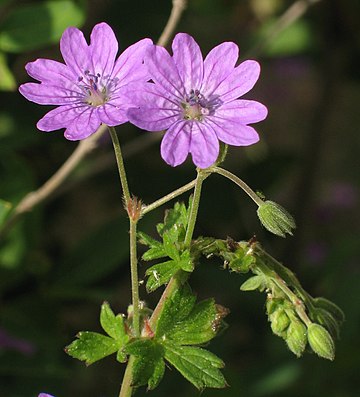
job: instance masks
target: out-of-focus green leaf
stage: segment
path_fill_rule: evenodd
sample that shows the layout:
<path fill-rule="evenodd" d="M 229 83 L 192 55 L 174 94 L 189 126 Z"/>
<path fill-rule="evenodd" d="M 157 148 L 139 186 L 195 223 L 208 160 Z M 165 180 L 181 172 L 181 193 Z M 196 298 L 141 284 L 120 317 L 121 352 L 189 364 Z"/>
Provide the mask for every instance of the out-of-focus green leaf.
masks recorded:
<path fill-rule="evenodd" d="M 302 19 L 300 19 L 288 27 L 275 38 L 271 42 L 265 51 L 266 55 L 271 56 L 294 55 L 310 49 L 314 43 L 314 38 L 311 31 L 308 22 Z M 268 31 L 264 28 L 264 32 Z"/>
<path fill-rule="evenodd" d="M 65 259 L 59 269 L 60 273 L 57 279 L 57 285 L 88 285 L 104 277 L 112 272 L 123 261 L 128 257 L 127 222 L 126 218 L 121 218 L 110 221 L 85 238 Z"/>
<path fill-rule="evenodd" d="M 7 52 L 17 53 L 38 48 L 56 42 L 60 39 L 62 32 L 69 26 L 82 26 L 85 17 L 84 8 L 81 3 L 68 0 L 50 0 L 48 1 L 14 7 L 5 17 L 0 26 L 0 49 Z"/>
<path fill-rule="evenodd" d="M 5 220 L 12 207 L 11 203 L 8 202 L 1 199 L 0 200 L 0 227 Z"/>
<path fill-rule="evenodd" d="M 7 91 L 14 91 L 16 88 L 16 82 L 14 77 L 7 64 L 5 54 L 1 53 L 0 54 L 0 90 Z"/>

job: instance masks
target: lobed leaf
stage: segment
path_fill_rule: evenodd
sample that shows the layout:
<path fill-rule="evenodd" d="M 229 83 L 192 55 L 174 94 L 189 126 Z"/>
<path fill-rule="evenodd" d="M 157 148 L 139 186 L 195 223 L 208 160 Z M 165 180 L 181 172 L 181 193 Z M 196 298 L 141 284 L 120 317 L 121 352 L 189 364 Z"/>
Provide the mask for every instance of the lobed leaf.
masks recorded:
<path fill-rule="evenodd" d="M 216 388 L 223 388 L 227 386 L 225 378 L 219 369 L 224 367 L 224 364 L 222 360 L 212 353 L 204 349 L 198 347 L 182 346 L 175 345 L 169 341 L 163 343 L 165 351 L 165 359 L 171 364 L 190 382 L 197 388 L 202 391 L 205 387 Z"/>
<path fill-rule="evenodd" d="M 183 287 L 179 289 L 170 297 L 166 301 L 161 315 L 158 320 L 157 324 L 156 333 L 156 337 L 159 338 L 171 332 L 175 325 L 185 319 L 191 312 L 194 307 L 196 299 L 191 290 L 190 286 L 186 283 Z"/>
<path fill-rule="evenodd" d="M 108 337 L 95 332 L 81 332 L 77 335 L 78 339 L 74 341 L 68 346 L 65 349 L 66 353 L 72 357 L 80 360 L 85 361 L 86 365 L 90 365 L 97 361 L 118 351 L 121 347 L 120 342 Z"/>
<path fill-rule="evenodd" d="M 111 309 L 109 304 L 106 302 L 104 302 L 101 307 L 100 319 L 100 323 L 105 332 L 111 337 L 120 342 L 121 346 L 125 345 L 129 338 L 126 333 L 124 321 L 124 317 L 120 314 L 116 316 Z"/>
<path fill-rule="evenodd" d="M 146 288 L 148 292 L 153 292 L 162 285 L 166 284 L 171 278 L 179 269 L 179 265 L 175 261 L 171 260 L 153 266 L 147 269 L 145 275 L 149 276 L 146 284 Z"/>

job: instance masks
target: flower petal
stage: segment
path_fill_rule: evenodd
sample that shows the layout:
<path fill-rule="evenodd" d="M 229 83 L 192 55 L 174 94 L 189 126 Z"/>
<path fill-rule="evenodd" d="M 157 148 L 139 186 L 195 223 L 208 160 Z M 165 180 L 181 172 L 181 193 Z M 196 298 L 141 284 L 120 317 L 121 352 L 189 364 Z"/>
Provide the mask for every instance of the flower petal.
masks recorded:
<path fill-rule="evenodd" d="M 192 124 L 191 135 L 190 150 L 194 164 L 198 167 L 202 169 L 207 168 L 213 164 L 216 160 L 218 156 L 219 152 L 219 144 L 218 139 L 215 133 L 211 127 L 203 123 L 193 122 Z"/>
<path fill-rule="evenodd" d="M 145 64 L 147 65 L 150 77 L 156 84 L 158 84 L 176 100 L 182 101 L 185 96 L 185 90 L 174 61 L 165 48 L 154 45 L 148 47 L 145 59 Z"/>
<path fill-rule="evenodd" d="M 236 123 L 243 124 L 249 124 L 258 122 L 264 120 L 267 116 L 268 112 L 266 107 L 262 104 L 256 101 L 250 100 L 243 100 L 235 100 L 224 104 L 217 108 L 214 115 L 209 117 L 214 120 L 222 119 L 218 122 L 225 122 L 229 120 Z"/>
<path fill-rule="evenodd" d="M 138 127 L 150 131 L 158 131 L 169 128 L 171 125 L 181 118 L 179 106 L 164 96 L 165 94 L 159 91 L 157 85 L 152 83 L 145 83 L 143 84 L 135 84 L 126 86 L 122 91 L 128 99 L 127 102 L 132 104 L 133 107 L 129 109 L 128 113 L 129 120 Z"/>
<path fill-rule="evenodd" d="M 82 101 L 83 95 L 78 91 L 72 90 L 62 87 L 51 86 L 45 83 L 37 84 L 39 83 L 25 83 L 19 87 L 19 90 L 22 95 L 29 100 L 38 104 L 49 105 L 65 105 L 71 103 L 77 103 Z"/>
<path fill-rule="evenodd" d="M 48 112 L 43 118 L 38 121 L 37 126 L 39 130 L 48 132 L 68 127 L 87 107 L 86 105 L 80 106 L 79 107 L 71 105 L 67 105 L 65 106 L 61 106 L 54 109 Z"/>
<path fill-rule="evenodd" d="M 249 60 L 245 61 L 235 68 L 233 72 L 217 87 L 214 93 L 224 103 L 229 102 L 240 97 L 252 89 L 259 77 L 260 71 L 260 65 L 255 61 Z"/>
<path fill-rule="evenodd" d="M 102 76 L 106 77 L 111 75 L 118 50 L 118 44 L 117 40 L 113 31 L 109 25 L 105 23 L 100 23 L 95 25 L 91 33 L 90 46 L 91 58 L 92 56 L 93 71 L 95 75 L 98 73 Z"/>
<path fill-rule="evenodd" d="M 184 162 L 189 152 L 190 140 L 190 128 L 189 124 L 185 121 L 181 120 L 171 126 L 165 134 L 162 140 L 161 145 L 161 155 L 165 162 L 174 167 Z"/>
<path fill-rule="evenodd" d="M 177 68 L 186 90 L 188 94 L 191 89 L 200 89 L 203 78 L 204 71 L 202 54 L 199 46 L 193 38 L 193 37 L 185 33 L 178 33 L 175 37 L 172 44 L 173 55 L 173 59 Z"/>
<path fill-rule="evenodd" d="M 64 64 L 59 62 L 47 59 L 37 59 L 36 61 L 27 63 L 25 67 L 28 74 L 35 79 L 52 85 L 59 85 L 68 88 L 73 86 L 76 79 L 71 69 Z"/>
<path fill-rule="evenodd" d="M 255 143 L 259 142 L 259 136 L 253 127 L 241 124 L 227 119 L 227 120 L 211 117 L 207 117 L 206 123 L 213 128 L 219 140 L 227 144 L 237 146 L 248 146 Z"/>
<path fill-rule="evenodd" d="M 225 42 L 215 47 L 209 52 L 204 61 L 204 76 L 201 91 L 204 96 L 209 97 L 224 79 L 231 74 L 234 69 L 236 63 L 239 55 L 239 50 L 237 45 L 232 42 Z"/>
<path fill-rule="evenodd" d="M 78 115 L 67 128 L 64 134 L 65 138 L 69 140 L 75 141 L 84 139 L 96 132 L 102 122 L 99 119 L 95 108 L 91 107 L 87 107 L 81 114 L 79 111 Z"/>
<path fill-rule="evenodd" d="M 117 106 L 114 101 L 105 104 L 105 105 L 97 107 L 97 111 L 98 117 L 101 121 L 103 123 L 109 126 L 114 126 L 122 124 L 129 121 L 128 117 L 125 110 L 120 106 Z"/>
<path fill-rule="evenodd" d="M 116 62 L 113 70 L 112 77 L 116 82 L 117 86 L 122 86 L 135 81 L 141 80 L 145 81 L 148 80 L 148 72 L 146 67 L 143 62 L 146 50 L 152 43 L 151 39 L 145 39 L 141 40 L 130 46 L 120 55 Z"/>
<path fill-rule="evenodd" d="M 91 55 L 90 50 L 84 37 L 83 33 L 78 29 L 74 27 L 68 27 L 64 32 L 61 38 L 60 43 L 60 50 L 62 54 L 64 60 L 66 64 L 73 72 L 77 76 L 83 76 L 85 71 L 92 69 Z"/>

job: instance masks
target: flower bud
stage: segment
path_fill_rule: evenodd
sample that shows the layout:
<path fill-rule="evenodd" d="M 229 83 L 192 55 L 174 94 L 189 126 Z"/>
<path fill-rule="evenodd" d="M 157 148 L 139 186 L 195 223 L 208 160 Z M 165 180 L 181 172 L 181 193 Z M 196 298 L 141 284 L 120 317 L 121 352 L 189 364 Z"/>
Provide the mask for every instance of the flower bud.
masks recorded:
<path fill-rule="evenodd" d="M 290 323 L 290 320 L 288 316 L 284 310 L 280 309 L 278 310 L 277 310 L 270 316 L 271 326 L 273 333 L 279 336 L 283 336 L 283 332 L 286 330 Z"/>
<path fill-rule="evenodd" d="M 286 237 L 286 233 L 292 235 L 292 229 L 295 229 L 296 226 L 293 218 L 283 207 L 276 203 L 268 200 L 262 203 L 259 207 L 257 211 L 258 216 L 262 224 L 266 229 L 272 233 L 282 237 Z"/>
<path fill-rule="evenodd" d="M 311 347 L 313 351 L 321 357 L 326 359 L 333 360 L 335 356 L 335 348 L 333 340 L 328 332 L 325 328 L 318 324 L 312 323 L 308 328 L 308 340 Z"/>
<path fill-rule="evenodd" d="M 285 339 L 287 344 L 289 348 L 297 357 L 301 357 L 305 349 L 307 342 L 307 330 L 305 325 L 298 319 L 294 318 L 291 322 L 287 330 Z"/>

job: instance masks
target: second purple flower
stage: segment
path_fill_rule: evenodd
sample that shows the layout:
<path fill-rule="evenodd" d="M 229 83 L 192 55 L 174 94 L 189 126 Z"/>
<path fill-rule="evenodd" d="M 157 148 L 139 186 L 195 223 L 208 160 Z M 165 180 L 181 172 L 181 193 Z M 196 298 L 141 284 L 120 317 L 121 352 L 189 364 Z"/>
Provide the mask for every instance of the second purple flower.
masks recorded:
<path fill-rule="evenodd" d="M 247 146 L 257 142 L 260 138 L 254 128 L 248 125 L 265 119 L 267 115 L 267 108 L 257 101 L 237 99 L 253 88 L 260 74 L 260 66 L 256 61 L 248 60 L 235 67 L 239 51 L 235 43 L 225 42 L 212 49 L 204 61 L 200 48 L 192 37 L 184 33 L 178 33 L 174 39 L 172 46 L 173 57 L 162 47 L 153 45 L 148 47 L 145 56 L 145 63 L 153 83 L 146 83 L 135 89 L 129 87 L 128 93 L 129 99 L 138 106 L 128 111 L 129 120 L 138 127 L 150 131 L 167 130 L 161 144 L 161 156 L 170 166 L 176 166 L 184 162 L 190 152 L 195 165 L 201 168 L 207 168 L 215 162 L 219 153 L 219 141 L 236 146 Z"/>

